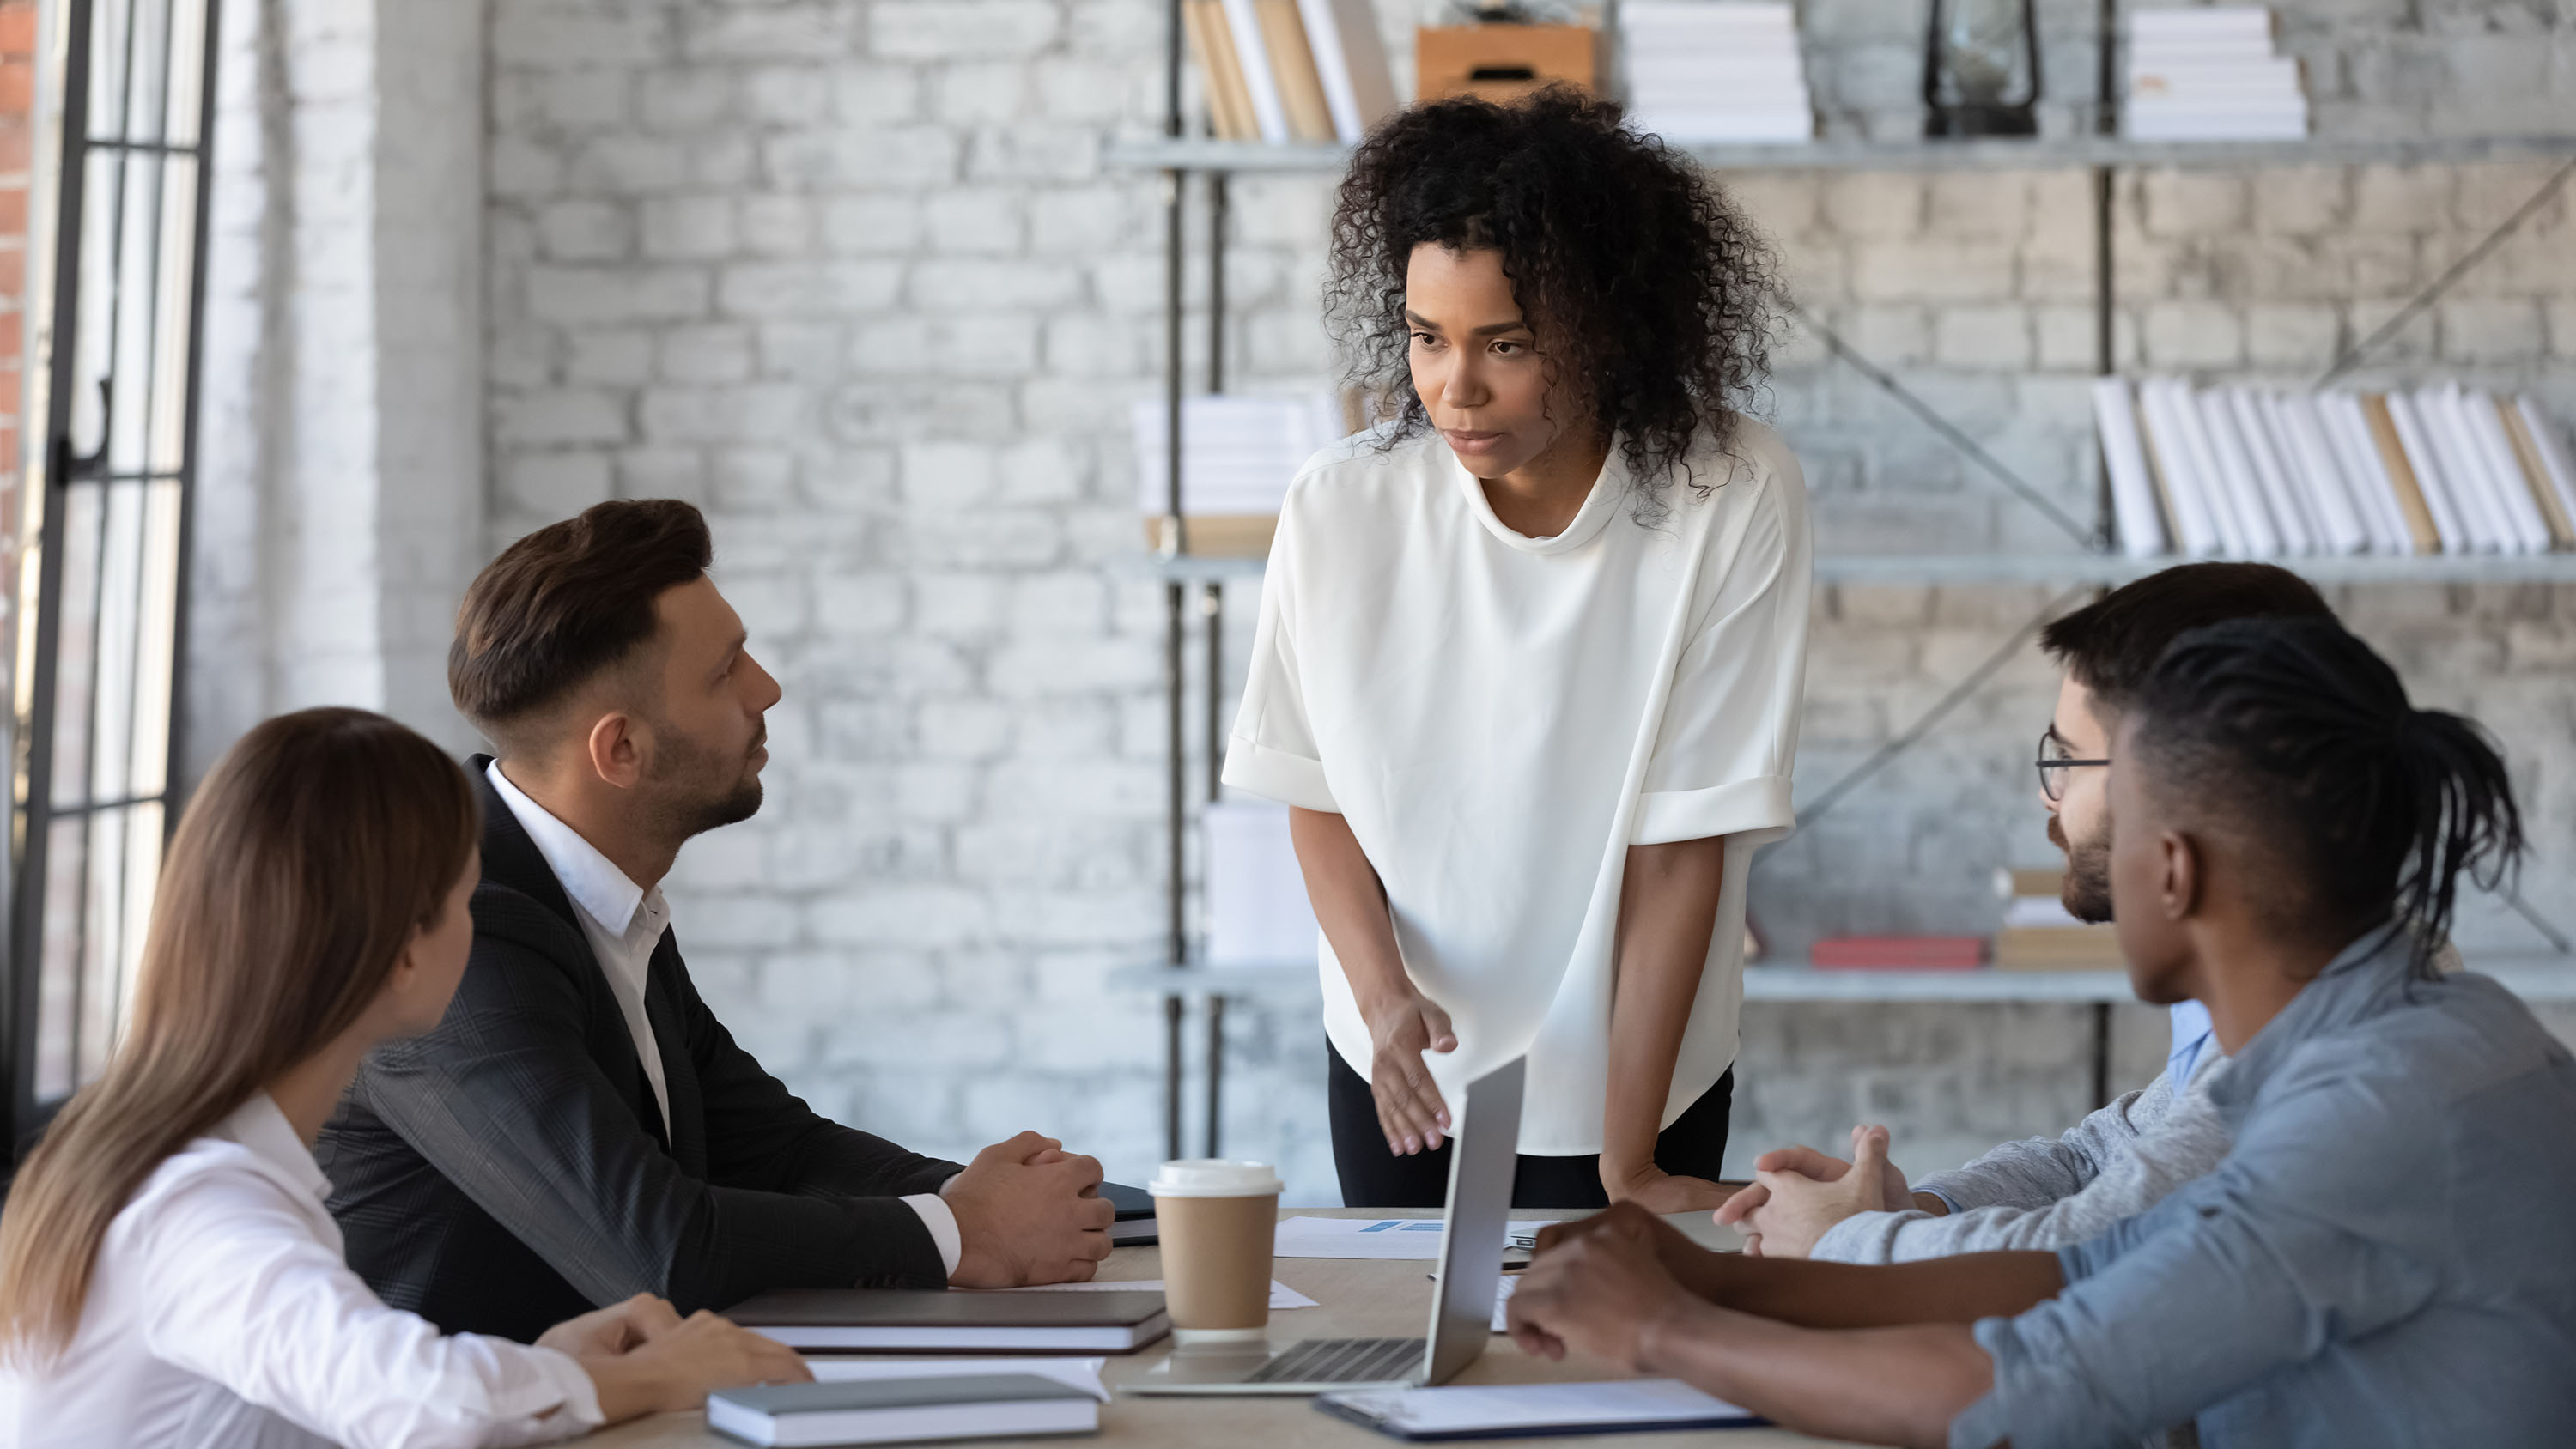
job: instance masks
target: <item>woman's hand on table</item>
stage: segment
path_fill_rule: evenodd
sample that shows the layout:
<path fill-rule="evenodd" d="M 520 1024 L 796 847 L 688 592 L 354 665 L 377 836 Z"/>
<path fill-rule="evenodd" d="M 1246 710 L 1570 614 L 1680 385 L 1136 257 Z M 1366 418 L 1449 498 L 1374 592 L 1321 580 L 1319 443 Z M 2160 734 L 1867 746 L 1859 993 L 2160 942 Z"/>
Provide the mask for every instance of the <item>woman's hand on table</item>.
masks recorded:
<path fill-rule="evenodd" d="M 1687 1239 L 1639 1206 L 1622 1204 L 1591 1218 L 1542 1231 L 1539 1250 L 1530 1268 L 1521 1274 L 1510 1302 L 1507 1320 L 1513 1340 L 1527 1353 L 1557 1361 L 1574 1350 L 1630 1373 L 1650 1372 L 1647 1362 L 1653 1337 L 1701 1311 L 1704 1304 L 1674 1276 L 1664 1256 L 1673 1244 L 1696 1253 Z"/>
<path fill-rule="evenodd" d="M 711 1391 L 752 1384 L 811 1381 L 811 1372 L 794 1350 L 705 1309 L 684 1319 L 665 1301 L 649 1294 L 556 1325 L 537 1341 L 573 1356 L 592 1379 L 605 1423 L 616 1423 L 642 1414 L 699 1408 Z"/>
<path fill-rule="evenodd" d="M 1665 1215 L 1718 1210 L 1738 1188 L 1692 1176 L 1668 1174 L 1652 1164 L 1626 1169 L 1614 1167 L 1605 1156 L 1601 1173 L 1604 1189 L 1612 1203 L 1633 1202 L 1653 1215 Z"/>
<path fill-rule="evenodd" d="M 1459 1045 L 1447 1013 L 1408 985 L 1407 989 L 1359 1002 L 1372 1042 L 1370 1081 L 1379 1119 L 1391 1152 L 1402 1157 L 1437 1148 L 1452 1128 L 1452 1118 L 1424 1060 L 1424 1051 L 1451 1052 Z"/>

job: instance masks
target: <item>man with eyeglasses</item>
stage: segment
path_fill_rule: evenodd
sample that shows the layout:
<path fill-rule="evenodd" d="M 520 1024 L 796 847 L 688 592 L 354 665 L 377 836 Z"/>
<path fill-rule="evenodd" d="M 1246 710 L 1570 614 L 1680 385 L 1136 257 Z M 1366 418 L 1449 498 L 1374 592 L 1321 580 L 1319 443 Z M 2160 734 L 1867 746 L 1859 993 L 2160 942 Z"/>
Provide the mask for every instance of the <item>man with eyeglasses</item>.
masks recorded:
<path fill-rule="evenodd" d="M 1715 1215 L 1747 1232 L 1751 1253 L 1865 1263 L 1903 1262 L 1970 1252 L 2057 1248 L 2085 1239 L 2211 1170 L 2229 1151 L 2229 1138 L 2206 1096 L 2224 1061 L 2213 1054 L 2209 1013 L 2197 1001 L 2172 1006 L 2172 1047 L 2164 1075 L 2093 1113 L 2064 1135 L 2000 1145 L 1964 1167 L 1910 1184 L 1887 1159 L 1888 1131 L 1873 1125 L 1853 1128 L 1848 1162 L 1800 1145 L 1758 1158 L 1756 1184 L 1737 1192 Z M 2048 838 L 2066 854 L 2062 902 L 2079 921 L 2110 921 L 2108 759 L 2120 717 L 2168 644 L 2192 629 L 2245 617 L 2332 615 L 2314 587 L 2283 568 L 2257 563 L 2215 562 L 2179 566 L 2131 583 L 2046 626 L 2039 644 L 2064 670 L 2059 697 L 2036 760 Z"/>

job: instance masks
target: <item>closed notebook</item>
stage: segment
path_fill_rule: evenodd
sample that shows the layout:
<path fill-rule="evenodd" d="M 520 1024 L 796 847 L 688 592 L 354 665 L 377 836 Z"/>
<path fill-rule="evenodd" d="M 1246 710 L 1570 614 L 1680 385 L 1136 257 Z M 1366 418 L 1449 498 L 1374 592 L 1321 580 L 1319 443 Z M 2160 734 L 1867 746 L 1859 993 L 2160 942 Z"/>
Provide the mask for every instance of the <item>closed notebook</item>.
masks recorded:
<path fill-rule="evenodd" d="M 1154 1200 L 1144 1189 L 1114 1182 L 1102 1182 L 1098 1194 L 1112 1202 L 1116 1214 L 1110 1232 L 1111 1241 L 1117 1245 L 1150 1245 L 1158 1242 L 1158 1227 Z"/>
<path fill-rule="evenodd" d="M 1675 1431 L 1753 1426 L 1767 1422 L 1750 1411 L 1668 1378 L 1615 1381 L 1346 1391 L 1321 1395 L 1314 1405 L 1319 1410 L 1409 1442 Z"/>
<path fill-rule="evenodd" d="M 709 1394 L 705 1410 L 708 1428 L 729 1438 L 758 1446 L 828 1446 L 951 1439 L 1097 1432 L 1098 1400 L 1061 1382 L 1038 1375 L 999 1373 L 988 1375 L 787 1384 L 723 1390 Z"/>
<path fill-rule="evenodd" d="M 1005 1293 L 892 1290 L 778 1290 L 735 1305 L 725 1315 L 742 1326 L 798 1349 L 947 1352 L 976 1351 L 1128 1352 L 1163 1338 L 1170 1328 L 1163 1295 L 1159 1292 Z"/>

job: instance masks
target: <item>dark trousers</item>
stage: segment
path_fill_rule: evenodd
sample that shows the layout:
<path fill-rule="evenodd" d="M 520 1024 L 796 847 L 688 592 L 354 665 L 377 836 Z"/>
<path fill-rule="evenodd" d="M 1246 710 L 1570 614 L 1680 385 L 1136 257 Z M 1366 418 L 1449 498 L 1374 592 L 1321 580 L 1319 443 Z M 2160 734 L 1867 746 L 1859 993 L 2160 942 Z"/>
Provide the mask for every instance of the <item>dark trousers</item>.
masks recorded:
<path fill-rule="evenodd" d="M 1368 1082 L 1328 1046 L 1328 1094 L 1330 1125 L 1337 1170 L 1345 1206 L 1371 1208 L 1438 1208 L 1445 1205 L 1451 1147 L 1446 1139 L 1438 1149 L 1401 1157 L 1388 1148 Z M 1659 1135 L 1655 1153 L 1656 1165 L 1668 1173 L 1718 1180 L 1727 1138 L 1732 1089 L 1732 1068 Z M 1599 1154 L 1518 1157 L 1511 1205 L 1517 1208 L 1601 1209 L 1609 1205 L 1599 1177 Z"/>

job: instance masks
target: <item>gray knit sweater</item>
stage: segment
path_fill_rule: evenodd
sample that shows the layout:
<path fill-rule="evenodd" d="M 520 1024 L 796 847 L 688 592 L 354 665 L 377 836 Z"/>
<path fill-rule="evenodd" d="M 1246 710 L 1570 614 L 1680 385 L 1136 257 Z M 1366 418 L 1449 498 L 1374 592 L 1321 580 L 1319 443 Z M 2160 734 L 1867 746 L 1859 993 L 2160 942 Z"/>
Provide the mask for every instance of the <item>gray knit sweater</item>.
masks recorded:
<path fill-rule="evenodd" d="M 1858 1263 L 1891 1263 L 1995 1250 L 2051 1250 L 2088 1239 L 2119 1220 L 2143 1211 L 2177 1188 L 2211 1171 L 2229 1152 L 2232 1140 L 2208 1102 L 2207 1090 L 2227 1065 L 2211 1051 L 2178 1099 L 2165 1076 L 2093 1113 L 2061 1137 L 2029 1139 L 1999 1146 L 1956 1171 L 1931 1175 L 1912 1186 L 1942 1195 L 1961 1210 L 1942 1217 L 1916 1210 L 1860 1213 L 1829 1228 L 1811 1251 L 1814 1259 Z"/>

